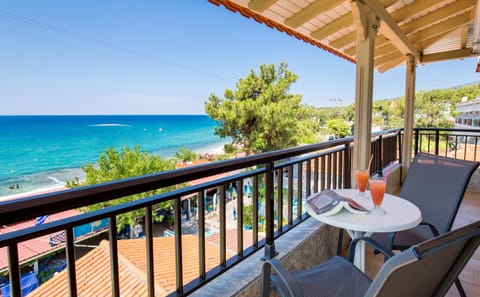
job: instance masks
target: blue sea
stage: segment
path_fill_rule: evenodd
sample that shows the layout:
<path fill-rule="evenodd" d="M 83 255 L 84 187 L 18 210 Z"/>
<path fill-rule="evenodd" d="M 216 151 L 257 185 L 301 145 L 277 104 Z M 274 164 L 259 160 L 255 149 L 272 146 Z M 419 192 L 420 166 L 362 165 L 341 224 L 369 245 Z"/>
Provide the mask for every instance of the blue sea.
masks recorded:
<path fill-rule="evenodd" d="M 81 166 L 91 163 L 96 163 L 100 154 L 110 147 L 116 148 L 140 146 L 142 150 L 166 158 L 170 158 L 182 147 L 199 152 L 206 152 L 220 149 L 227 141 L 215 135 L 213 131 L 216 126 L 216 122 L 206 115 L 89 115 L 87 116 L 0 116 L 0 197 L 22 193 L 64 185 L 66 181 L 77 177 L 81 179 L 85 177 Z M 19 185 L 19 189 L 10 189 L 10 185 Z"/>

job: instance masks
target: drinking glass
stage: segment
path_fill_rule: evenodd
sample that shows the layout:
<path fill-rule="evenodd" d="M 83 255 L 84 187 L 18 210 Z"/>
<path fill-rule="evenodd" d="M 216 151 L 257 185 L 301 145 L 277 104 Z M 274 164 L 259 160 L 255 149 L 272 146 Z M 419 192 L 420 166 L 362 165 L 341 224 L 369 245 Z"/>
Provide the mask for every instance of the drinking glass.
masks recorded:
<path fill-rule="evenodd" d="M 370 171 L 366 170 L 357 169 L 355 172 L 356 183 L 359 191 L 357 195 L 358 198 L 363 199 L 368 199 L 368 198 L 365 193 L 369 178 L 369 172 Z"/>
<path fill-rule="evenodd" d="M 369 187 L 374 207 L 371 211 L 373 213 L 379 215 L 384 215 L 387 213 L 386 212 L 381 206 L 384 197 L 386 184 L 384 179 L 382 178 L 372 178 L 369 182 Z"/>

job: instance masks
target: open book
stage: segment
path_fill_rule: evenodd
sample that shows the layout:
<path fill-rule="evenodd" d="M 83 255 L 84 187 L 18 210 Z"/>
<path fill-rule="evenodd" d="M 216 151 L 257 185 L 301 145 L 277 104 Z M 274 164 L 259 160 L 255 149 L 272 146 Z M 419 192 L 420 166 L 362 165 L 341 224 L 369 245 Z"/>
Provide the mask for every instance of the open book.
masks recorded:
<path fill-rule="evenodd" d="M 326 190 L 319 192 L 312 195 L 306 201 L 316 214 L 322 216 L 328 216 L 333 215 L 337 213 L 343 208 L 355 214 L 365 214 L 369 212 L 369 210 L 350 198 L 344 197 L 331 190 Z"/>

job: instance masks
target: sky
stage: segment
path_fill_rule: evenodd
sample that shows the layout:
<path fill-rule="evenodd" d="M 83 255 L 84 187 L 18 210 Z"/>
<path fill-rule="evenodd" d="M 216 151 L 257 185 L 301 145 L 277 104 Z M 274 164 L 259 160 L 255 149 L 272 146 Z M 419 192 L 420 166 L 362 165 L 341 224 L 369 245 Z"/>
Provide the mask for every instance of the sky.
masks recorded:
<path fill-rule="evenodd" d="M 223 98 L 225 89 L 234 89 L 239 79 L 247 76 L 251 70 L 258 71 L 260 65 L 287 63 L 288 69 L 298 75 L 298 80 L 292 86 L 289 92 L 302 95 L 302 103 L 318 107 L 348 105 L 354 102 L 355 84 L 355 65 L 323 50 L 204 0 L 152 0 L 136 1 L 90 0 L 74 1 L 52 0 L 2 0 L 0 6 L 0 115 L 43 114 L 205 114 L 204 104 L 212 93 Z M 417 66 L 416 90 L 428 90 L 456 86 L 480 80 L 480 75 L 475 72 L 476 58 L 458 60 Z M 373 100 L 395 98 L 405 95 L 405 66 L 400 66 L 381 74 L 375 71 Z"/>

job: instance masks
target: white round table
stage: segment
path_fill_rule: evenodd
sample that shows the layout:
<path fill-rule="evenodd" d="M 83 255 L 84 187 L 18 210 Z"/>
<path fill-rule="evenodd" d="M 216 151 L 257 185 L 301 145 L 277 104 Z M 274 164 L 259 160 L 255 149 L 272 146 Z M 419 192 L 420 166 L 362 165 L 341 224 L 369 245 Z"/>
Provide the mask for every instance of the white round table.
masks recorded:
<path fill-rule="evenodd" d="M 352 239 L 364 236 L 369 236 L 373 233 L 378 232 L 395 232 L 409 229 L 415 227 L 420 223 L 422 218 L 419 208 L 410 202 L 397 196 L 386 193 L 381 207 L 386 211 L 386 215 L 382 216 L 373 213 L 361 214 L 354 214 L 344 209 L 334 215 L 324 217 L 316 214 L 314 210 L 309 207 L 308 203 L 306 203 L 306 209 L 310 216 L 324 223 L 341 228 L 346 229 Z M 333 190 L 340 195 L 346 197 L 353 199 L 368 209 L 374 208 L 369 191 L 364 195 L 369 199 L 357 199 L 356 196 L 359 190 L 353 189 Z M 354 263 L 360 270 L 364 271 L 365 251 L 365 246 L 364 242 L 359 242 L 356 247 L 355 254 Z"/>

